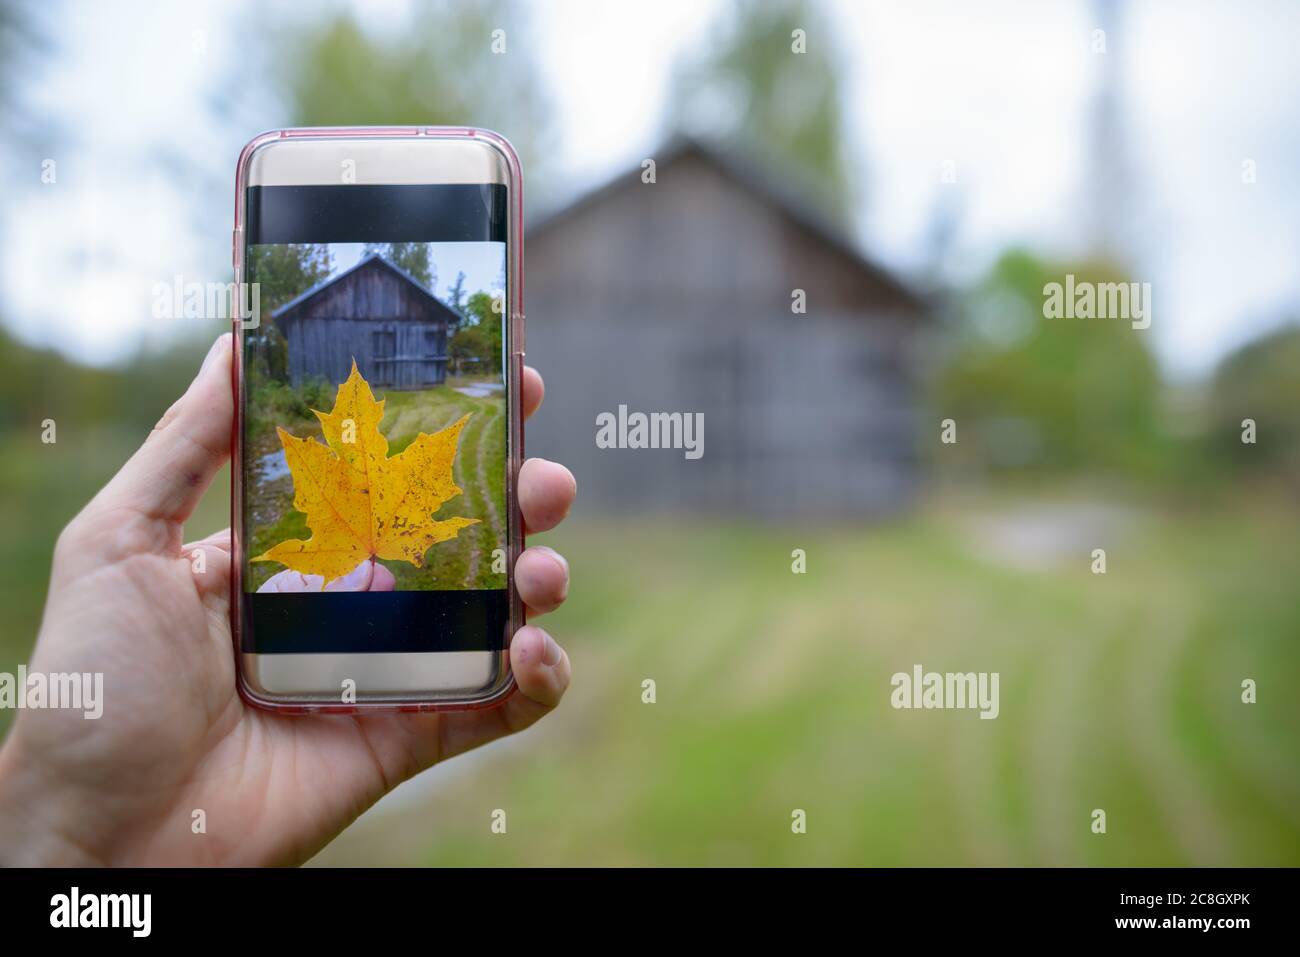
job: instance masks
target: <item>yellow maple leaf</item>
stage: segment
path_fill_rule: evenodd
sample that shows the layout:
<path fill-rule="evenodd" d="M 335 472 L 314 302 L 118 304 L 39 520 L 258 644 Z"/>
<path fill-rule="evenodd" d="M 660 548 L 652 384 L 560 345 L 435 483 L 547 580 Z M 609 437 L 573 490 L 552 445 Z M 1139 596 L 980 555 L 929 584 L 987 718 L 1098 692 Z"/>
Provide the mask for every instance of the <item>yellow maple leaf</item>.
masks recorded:
<path fill-rule="evenodd" d="M 294 508 L 306 515 L 312 538 L 285 540 L 251 561 L 275 561 L 305 575 L 321 575 L 323 585 L 352 571 L 365 559 L 401 560 L 421 568 L 426 550 L 436 543 L 455 538 L 463 528 L 480 520 L 460 517 L 436 520 L 431 515 L 462 491 L 454 482 L 452 470 L 461 430 L 470 415 L 433 434 L 420 433 L 403 452 L 389 458 L 387 440 L 379 430 L 385 403 L 377 400 L 354 362 L 348 379 L 338 387 L 334 409 L 328 414 L 313 410 L 321 424 L 326 445 L 312 438 L 297 438 L 282 428 L 277 428 L 294 484 Z"/>

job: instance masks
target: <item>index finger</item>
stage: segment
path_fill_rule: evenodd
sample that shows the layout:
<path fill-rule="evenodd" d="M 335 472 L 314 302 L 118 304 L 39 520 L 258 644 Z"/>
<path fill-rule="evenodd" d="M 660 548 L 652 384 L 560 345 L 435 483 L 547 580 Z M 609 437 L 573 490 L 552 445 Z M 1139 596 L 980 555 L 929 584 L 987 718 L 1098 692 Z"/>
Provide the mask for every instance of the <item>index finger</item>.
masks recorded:
<path fill-rule="evenodd" d="M 194 381 L 184 395 L 172 405 L 137 452 L 124 465 L 87 508 L 126 508 L 152 520 L 177 526 L 188 517 L 207 488 L 218 468 L 229 458 L 233 412 L 232 363 L 232 336 L 228 333 L 216 339 Z"/>

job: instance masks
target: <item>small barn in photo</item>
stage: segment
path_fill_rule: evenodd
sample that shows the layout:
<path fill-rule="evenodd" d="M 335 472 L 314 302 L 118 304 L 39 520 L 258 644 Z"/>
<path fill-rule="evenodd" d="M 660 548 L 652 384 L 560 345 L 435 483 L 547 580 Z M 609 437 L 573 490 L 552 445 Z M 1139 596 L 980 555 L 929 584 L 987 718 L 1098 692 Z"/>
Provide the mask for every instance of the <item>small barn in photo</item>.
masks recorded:
<path fill-rule="evenodd" d="M 288 377 L 294 386 L 316 377 L 337 385 L 347 378 L 353 361 L 372 387 L 399 390 L 421 389 L 442 384 L 446 378 L 447 344 L 460 317 L 413 277 L 378 254 L 372 254 L 277 309 L 271 318 L 286 340 Z"/>
<path fill-rule="evenodd" d="M 874 517 L 895 512 L 913 500 L 919 485 L 918 361 L 928 306 L 897 275 L 866 257 L 786 178 L 744 154 L 683 138 L 648 153 L 657 166 L 651 183 L 641 164 L 531 225 L 526 240 L 528 359 L 546 376 L 547 401 L 527 426 L 528 452 L 568 464 L 577 476 L 581 510 L 619 514 L 651 510 L 726 513 L 760 519 Z M 618 411 L 702 414 L 703 456 L 689 460 L 680 449 L 598 448 L 597 416 Z"/>

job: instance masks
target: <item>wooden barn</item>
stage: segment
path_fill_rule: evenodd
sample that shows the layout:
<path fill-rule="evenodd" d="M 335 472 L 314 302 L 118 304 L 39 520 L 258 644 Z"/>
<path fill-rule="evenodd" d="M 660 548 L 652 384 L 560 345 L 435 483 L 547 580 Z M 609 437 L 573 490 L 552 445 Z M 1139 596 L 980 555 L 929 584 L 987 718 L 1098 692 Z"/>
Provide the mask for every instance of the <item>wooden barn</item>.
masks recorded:
<path fill-rule="evenodd" d="M 276 309 L 271 318 L 286 339 L 288 373 L 293 386 L 317 376 L 337 385 L 347 378 L 354 358 L 359 370 L 373 387 L 400 390 L 424 388 L 441 384 L 446 376 L 448 339 L 460 317 L 417 280 L 376 253 Z"/>
<path fill-rule="evenodd" d="M 654 182 L 645 182 L 641 164 L 538 222 L 527 231 L 527 351 L 548 382 L 547 402 L 528 426 L 528 452 L 570 465 L 580 485 L 579 508 L 596 512 L 705 511 L 772 519 L 869 517 L 890 514 L 911 502 L 919 481 L 917 360 L 926 317 L 925 303 L 900 280 L 865 257 L 781 178 L 743 156 L 683 138 L 648 154 L 656 162 Z M 703 414 L 703 455 L 695 460 L 674 449 L 601 448 L 595 440 L 598 417 L 624 406 L 631 412 Z M 801 290 L 807 311 L 794 310 Z"/>

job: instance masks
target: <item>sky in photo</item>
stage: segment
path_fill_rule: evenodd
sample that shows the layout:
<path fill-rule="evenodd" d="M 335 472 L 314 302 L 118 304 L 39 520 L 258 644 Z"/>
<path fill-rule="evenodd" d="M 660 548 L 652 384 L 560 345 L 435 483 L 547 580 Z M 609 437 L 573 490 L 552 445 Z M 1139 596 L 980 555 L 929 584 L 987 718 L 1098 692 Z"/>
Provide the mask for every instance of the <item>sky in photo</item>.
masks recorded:
<path fill-rule="evenodd" d="M 465 272 L 463 289 L 466 296 L 481 291 L 491 291 L 498 288 L 502 273 L 505 247 L 502 243 L 449 242 L 428 244 L 432 247 L 432 259 L 436 269 L 436 289 L 432 290 L 437 298 L 446 302 L 449 287 L 454 284 L 458 273 Z M 332 243 L 330 249 L 333 259 L 333 277 L 356 264 L 364 253 L 364 243 Z"/>

